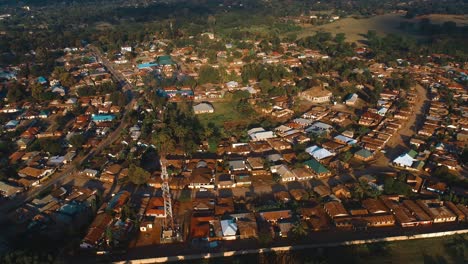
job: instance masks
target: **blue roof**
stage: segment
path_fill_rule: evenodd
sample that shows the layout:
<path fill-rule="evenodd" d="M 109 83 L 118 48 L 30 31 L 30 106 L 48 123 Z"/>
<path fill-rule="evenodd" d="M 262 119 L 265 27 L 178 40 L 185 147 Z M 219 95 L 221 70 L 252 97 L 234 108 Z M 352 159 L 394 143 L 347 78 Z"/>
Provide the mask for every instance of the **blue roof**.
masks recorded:
<path fill-rule="evenodd" d="M 140 69 L 148 68 L 157 66 L 159 65 L 155 62 L 150 62 L 148 63 L 142 63 L 137 65 L 137 68 Z"/>
<path fill-rule="evenodd" d="M 12 120 L 10 121 L 5 125 L 7 126 L 11 126 L 16 127 L 19 123 L 20 122 L 16 120 Z"/>
<path fill-rule="evenodd" d="M 169 55 L 162 55 L 164 56 L 159 56 L 157 60 L 160 65 L 171 65 L 175 64 L 172 60 L 171 56 Z"/>
<path fill-rule="evenodd" d="M 111 114 L 101 114 L 103 115 L 98 114 L 96 115 L 92 115 L 92 121 L 98 122 L 113 121 L 115 118 L 115 116 Z"/>
<path fill-rule="evenodd" d="M 42 84 L 47 83 L 47 79 L 45 77 L 41 76 L 40 77 L 39 76 L 37 80 L 38 82 L 38 83 Z"/>

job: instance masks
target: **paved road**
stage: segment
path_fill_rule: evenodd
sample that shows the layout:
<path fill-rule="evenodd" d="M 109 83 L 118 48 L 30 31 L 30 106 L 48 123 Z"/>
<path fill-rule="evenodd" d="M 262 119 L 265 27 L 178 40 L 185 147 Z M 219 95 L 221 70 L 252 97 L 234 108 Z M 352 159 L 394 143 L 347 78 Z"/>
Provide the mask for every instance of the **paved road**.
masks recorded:
<path fill-rule="evenodd" d="M 135 106 L 136 100 L 133 96 L 132 92 L 133 88 L 132 84 L 126 81 L 122 74 L 114 69 L 111 63 L 101 54 L 99 50 L 91 46 L 89 47 L 97 58 L 109 71 L 122 86 L 122 90 L 126 92 L 130 95 L 131 99 L 125 107 L 124 114 L 118 127 L 103 140 L 98 145 L 85 155 L 81 155 L 75 158 L 71 164 L 65 166 L 60 170 L 52 175 L 40 186 L 33 188 L 26 192 L 18 195 L 14 198 L 4 203 L 0 208 L 0 222 L 5 221 L 9 212 L 17 208 L 23 204 L 31 200 L 43 191 L 52 186 L 67 181 L 68 178 L 73 176 L 76 172 L 76 165 L 80 165 L 90 158 L 99 153 L 108 146 L 117 140 L 120 136 L 121 131 L 128 125 L 126 121 L 125 115 Z"/>

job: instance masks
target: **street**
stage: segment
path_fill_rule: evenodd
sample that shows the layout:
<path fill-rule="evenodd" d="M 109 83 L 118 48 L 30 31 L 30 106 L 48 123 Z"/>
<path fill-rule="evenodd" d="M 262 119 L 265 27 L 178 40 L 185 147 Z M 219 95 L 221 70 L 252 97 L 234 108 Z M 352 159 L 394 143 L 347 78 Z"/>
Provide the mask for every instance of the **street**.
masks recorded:
<path fill-rule="evenodd" d="M 120 136 L 120 132 L 128 125 L 125 120 L 128 113 L 134 106 L 136 102 L 135 98 L 131 95 L 131 99 L 125 107 L 124 114 L 121 120 L 119 126 L 113 131 L 109 135 L 90 151 L 83 156 L 79 155 L 69 164 L 65 165 L 62 170 L 51 175 L 49 179 L 44 182 L 39 186 L 31 189 L 16 196 L 10 200 L 3 203 L 0 207 L 0 222 L 4 222 L 7 218 L 9 212 L 19 207 L 23 204 L 28 202 L 45 190 L 54 185 L 66 182 L 77 172 L 76 167 L 82 164 L 95 155 L 101 152 L 105 148 L 115 142 Z M 122 74 L 114 69 L 109 61 L 101 54 L 99 50 L 91 46 L 89 47 L 93 52 L 93 53 L 97 58 L 111 73 L 122 87 L 121 89 L 133 96 L 132 91 L 133 86 L 123 78 Z"/>

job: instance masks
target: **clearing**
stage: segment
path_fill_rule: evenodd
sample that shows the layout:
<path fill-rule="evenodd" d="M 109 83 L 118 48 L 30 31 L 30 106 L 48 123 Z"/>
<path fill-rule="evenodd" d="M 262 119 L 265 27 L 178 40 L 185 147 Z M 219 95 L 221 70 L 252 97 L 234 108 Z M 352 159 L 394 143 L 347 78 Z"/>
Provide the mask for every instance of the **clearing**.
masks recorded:
<path fill-rule="evenodd" d="M 421 16 L 411 19 L 406 19 L 402 13 L 391 13 L 389 14 L 379 15 L 368 18 L 358 18 L 348 17 L 323 25 L 302 25 L 303 29 L 298 34 L 298 38 L 300 38 L 314 34 L 318 31 L 323 31 L 333 33 L 333 34 L 342 33 L 346 33 L 346 39 L 350 42 L 355 42 L 358 44 L 362 45 L 363 35 L 367 33 L 370 30 L 374 30 L 379 34 L 397 34 L 410 35 L 410 33 L 399 30 L 400 23 L 405 22 L 417 22 L 424 18 L 429 18 L 432 23 L 440 24 L 447 21 L 452 21 L 458 24 L 457 26 L 468 26 L 468 15 L 456 15 L 434 14 Z"/>
<path fill-rule="evenodd" d="M 350 17 L 337 20 L 337 21 L 327 24 L 318 26 L 312 25 L 305 25 L 301 33 L 297 34 L 299 38 L 315 34 L 315 32 L 320 31 L 329 32 L 333 34 L 342 33 L 346 33 L 346 39 L 351 42 L 355 42 L 359 43 L 359 41 L 364 40 L 363 34 L 366 34 L 370 30 L 374 30 L 379 33 L 384 34 L 392 33 L 401 34 L 403 33 L 398 27 L 400 23 L 408 20 L 403 17 L 402 14 L 397 14 L 393 13 L 391 14 L 380 15 L 369 18 L 365 18 L 359 19 Z"/>

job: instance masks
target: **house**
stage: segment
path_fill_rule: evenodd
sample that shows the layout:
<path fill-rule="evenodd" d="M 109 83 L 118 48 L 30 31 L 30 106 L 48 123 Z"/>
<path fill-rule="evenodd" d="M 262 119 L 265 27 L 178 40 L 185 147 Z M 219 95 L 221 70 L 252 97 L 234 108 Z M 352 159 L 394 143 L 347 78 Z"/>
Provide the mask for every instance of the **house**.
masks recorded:
<path fill-rule="evenodd" d="M 85 175 L 86 176 L 94 178 L 97 177 L 97 176 L 99 172 L 96 170 L 90 169 L 86 169 L 81 172 L 81 173 Z"/>
<path fill-rule="evenodd" d="M 260 170 L 264 169 L 264 160 L 262 158 L 258 157 L 250 157 L 248 158 L 247 159 L 247 163 L 250 171 L 251 170 Z"/>
<path fill-rule="evenodd" d="M 457 217 L 455 214 L 442 204 L 444 202 L 434 199 L 430 200 L 417 200 L 416 202 L 424 211 L 426 213 L 429 215 L 434 223 L 439 223 L 452 222 L 456 221 Z"/>
<path fill-rule="evenodd" d="M 122 170 L 122 166 L 118 164 L 113 164 L 109 166 L 104 170 L 104 173 L 112 175 L 116 175 Z"/>
<path fill-rule="evenodd" d="M 331 172 L 316 160 L 315 159 L 311 159 L 305 162 L 304 163 L 305 166 L 312 170 L 313 173 L 319 177 L 326 177 L 331 175 Z"/>
<path fill-rule="evenodd" d="M 41 178 L 45 176 L 51 172 L 51 170 L 39 169 L 31 167 L 26 167 L 17 172 L 20 177 L 26 177 L 37 178 L 37 179 Z"/>
<path fill-rule="evenodd" d="M 16 194 L 21 192 L 23 189 L 23 188 L 11 185 L 2 181 L 0 181 L 0 195 L 6 198 L 10 198 L 15 196 Z"/>
<path fill-rule="evenodd" d="M 115 116 L 111 114 L 94 114 L 91 116 L 91 120 L 96 123 L 106 122 L 110 122 L 114 120 L 115 118 Z"/>
<path fill-rule="evenodd" d="M 358 123 L 361 125 L 366 126 L 372 126 L 376 125 L 381 121 L 382 117 L 381 115 L 367 111 L 363 114 L 361 116 Z"/>
<path fill-rule="evenodd" d="M 260 127 L 258 128 L 254 128 L 247 131 L 248 134 L 252 141 L 268 140 L 268 139 L 276 137 L 273 131 L 267 131 L 264 129 Z"/>
<path fill-rule="evenodd" d="M 349 145 L 351 146 L 357 144 L 357 140 L 354 139 L 343 135 L 338 135 L 334 137 L 334 140 L 339 143 Z"/>
<path fill-rule="evenodd" d="M 211 169 L 206 167 L 199 167 L 201 168 L 196 168 L 192 171 L 191 176 L 191 180 L 189 186 L 189 188 L 197 189 L 204 188 L 214 188 L 214 182 L 213 173 Z"/>
<path fill-rule="evenodd" d="M 327 196 L 331 194 L 331 191 L 329 187 L 325 185 L 318 185 L 313 188 L 313 191 L 319 195 L 319 197 L 323 197 Z"/>
<path fill-rule="evenodd" d="M 95 218 L 91 224 L 86 235 L 80 244 L 80 248 L 86 249 L 90 248 L 94 248 L 98 247 L 100 243 L 104 240 L 105 232 L 111 223 L 113 218 L 110 214 L 104 213 L 99 213 Z"/>
<path fill-rule="evenodd" d="M 315 176 L 314 173 L 309 169 L 305 167 L 300 167 L 302 168 L 296 168 L 292 170 L 293 175 L 294 174 L 297 181 L 302 181 L 311 179 L 316 177 Z"/>
<path fill-rule="evenodd" d="M 305 153 L 306 152 L 317 160 L 319 161 L 335 155 L 336 154 L 332 153 L 326 149 L 320 147 L 316 145 L 315 145 L 305 149 Z"/>
<path fill-rule="evenodd" d="M 277 211 L 260 212 L 259 215 L 262 220 L 272 223 L 275 223 L 283 219 L 289 219 L 292 217 L 292 213 L 291 210 L 275 210 Z"/>
<path fill-rule="evenodd" d="M 300 93 L 300 97 L 315 103 L 323 103 L 330 102 L 332 96 L 332 92 L 328 91 L 328 90 L 321 86 L 316 86 Z"/>
<path fill-rule="evenodd" d="M 234 188 L 236 185 L 231 175 L 227 174 L 221 174 L 217 176 L 217 186 L 219 189 L 228 188 Z"/>
<path fill-rule="evenodd" d="M 358 99 L 358 95 L 355 93 L 351 93 L 353 94 L 349 94 L 345 99 L 345 104 L 348 105 L 352 106 L 355 105 Z"/>
<path fill-rule="evenodd" d="M 282 182 L 287 182 L 294 181 L 296 177 L 294 173 L 285 165 L 275 165 L 270 168 L 271 172 L 274 173 L 278 174 L 280 177 Z"/>
<path fill-rule="evenodd" d="M 355 153 L 354 156 L 357 159 L 363 161 L 368 161 L 373 159 L 374 157 L 374 153 L 366 149 L 361 149 Z"/>
<path fill-rule="evenodd" d="M 456 216 L 458 221 L 460 222 L 464 222 L 467 219 L 468 215 L 465 215 L 461 209 L 456 206 L 453 202 L 449 201 L 445 201 L 444 204 L 447 208 L 451 210 Z M 458 205 L 461 206 L 465 206 L 463 205 Z"/>
<path fill-rule="evenodd" d="M 231 219 L 226 219 L 228 220 L 222 220 L 220 221 L 221 225 L 223 240 L 235 240 L 237 237 L 238 231 L 238 227 L 235 221 Z"/>
<path fill-rule="evenodd" d="M 300 214 L 302 218 L 302 219 L 306 220 L 306 222 L 312 231 L 321 231 L 330 229 L 331 223 L 330 224 L 330 219 L 326 212 L 325 211 L 320 205 L 315 205 L 317 206 L 309 207 L 304 207 L 300 208 Z"/>
<path fill-rule="evenodd" d="M 236 171 L 243 171 L 247 169 L 246 163 L 245 160 L 231 160 L 233 161 L 229 161 L 229 171 L 232 173 Z"/>
<path fill-rule="evenodd" d="M 407 169 L 411 169 L 413 165 L 414 162 L 416 161 L 415 158 L 417 154 L 418 153 L 413 150 L 412 150 L 407 153 L 402 154 L 395 159 L 393 160 L 392 164 L 399 167 Z"/>
<path fill-rule="evenodd" d="M 390 211 L 384 204 L 381 200 L 369 198 L 362 201 L 362 206 L 371 214 L 385 214 L 390 212 Z"/>
<path fill-rule="evenodd" d="M 257 223 L 255 217 L 253 213 L 240 213 L 236 214 L 231 214 L 230 217 L 234 220 L 237 225 L 239 232 L 239 238 L 242 239 L 253 238 L 257 238 L 258 234 L 257 229 L 258 231 Z"/>
<path fill-rule="evenodd" d="M 333 219 L 340 217 L 349 216 L 348 212 L 347 211 L 341 203 L 337 201 L 331 201 L 324 204 L 324 208 L 328 215 Z"/>
<path fill-rule="evenodd" d="M 211 104 L 207 103 L 200 103 L 198 104 L 193 106 L 193 110 L 195 114 L 201 114 L 210 113 L 214 113 L 214 108 Z"/>
<path fill-rule="evenodd" d="M 145 215 L 148 216 L 152 216 L 158 218 L 165 218 L 166 216 L 166 214 L 164 208 L 164 201 L 163 197 L 152 197 L 149 201 L 147 206 L 146 208 Z"/>
<path fill-rule="evenodd" d="M 327 134 L 333 130 L 333 126 L 327 124 L 322 122 L 316 122 L 309 127 L 305 129 L 306 134 L 307 133 L 311 133 L 316 135 L 319 136 L 326 134 Z"/>
<path fill-rule="evenodd" d="M 190 226 L 190 237 L 191 237 L 193 241 L 199 240 L 204 241 L 208 241 L 208 240 L 210 236 L 210 221 L 211 221 L 215 220 L 213 216 L 192 216 Z"/>
<path fill-rule="evenodd" d="M 224 198 L 218 197 L 214 206 L 214 211 L 215 215 L 219 216 L 224 215 L 229 213 L 233 213 L 235 211 L 233 198 Z"/>
<path fill-rule="evenodd" d="M 347 199 L 351 198 L 351 193 L 349 189 L 345 186 L 343 185 L 339 185 L 332 188 L 333 195 L 334 194 L 337 198 L 343 199 Z"/>
<path fill-rule="evenodd" d="M 402 204 L 415 216 L 418 221 L 419 224 L 430 224 L 432 223 L 432 219 L 431 218 L 418 204 L 411 200 L 404 200 Z"/>

